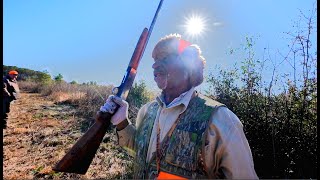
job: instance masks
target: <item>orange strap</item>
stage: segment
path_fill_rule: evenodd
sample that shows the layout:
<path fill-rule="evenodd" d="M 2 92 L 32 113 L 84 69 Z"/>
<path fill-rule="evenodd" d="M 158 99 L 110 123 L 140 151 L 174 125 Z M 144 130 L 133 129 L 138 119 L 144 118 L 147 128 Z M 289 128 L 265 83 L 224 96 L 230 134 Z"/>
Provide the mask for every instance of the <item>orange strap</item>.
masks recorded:
<path fill-rule="evenodd" d="M 157 179 L 177 179 L 186 180 L 187 178 L 182 177 L 175 175 L 160 171 L 159 175 L 158 175 Z"/>

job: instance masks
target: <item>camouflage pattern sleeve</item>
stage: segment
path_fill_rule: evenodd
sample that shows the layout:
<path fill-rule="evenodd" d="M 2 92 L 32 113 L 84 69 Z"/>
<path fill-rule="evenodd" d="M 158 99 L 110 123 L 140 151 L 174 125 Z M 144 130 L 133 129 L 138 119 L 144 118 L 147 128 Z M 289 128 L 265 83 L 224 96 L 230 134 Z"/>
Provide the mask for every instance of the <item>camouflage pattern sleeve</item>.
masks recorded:
<path fill-rule="evenodd" d="M 118 144 L 128 152 L 128 154 L 129 154 L 134 157 L 135 156 L 134 145 L 134 141 L 136 129 L 141 125 L 143 118 L 145 115 L 150 104 L 151 103 L 146 103 L 139 111 L 136 120 L 136 125 L 133 125 L 131 121 L 129 119 L 129 124 L 127 127 L 120 131 L 116 131 L 118 138 Z"/>

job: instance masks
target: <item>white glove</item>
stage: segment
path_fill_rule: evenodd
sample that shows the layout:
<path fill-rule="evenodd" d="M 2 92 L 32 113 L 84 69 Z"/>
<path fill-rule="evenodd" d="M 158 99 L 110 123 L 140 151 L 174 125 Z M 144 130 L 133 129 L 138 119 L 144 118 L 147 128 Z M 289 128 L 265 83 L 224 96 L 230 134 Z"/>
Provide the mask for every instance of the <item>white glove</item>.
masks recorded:
<path fill-rule="evenodd" d="M 111 122 L 113 125 L 117 125 L 121 122 L 126 119 L 128 119 L 128 108 L 129 106 L 127 102 L 123 100 L 119 97 L 112 95 L 110 95 L 107 99 L 105 104 L 104 105 L 100 107 L 100 111 L 104 112 L 108 112 L 114 115 L 112 116 L 111 121 Z M 114 112 L 117 105 L 119 106 L 118 110 L 115 112 Z"/>

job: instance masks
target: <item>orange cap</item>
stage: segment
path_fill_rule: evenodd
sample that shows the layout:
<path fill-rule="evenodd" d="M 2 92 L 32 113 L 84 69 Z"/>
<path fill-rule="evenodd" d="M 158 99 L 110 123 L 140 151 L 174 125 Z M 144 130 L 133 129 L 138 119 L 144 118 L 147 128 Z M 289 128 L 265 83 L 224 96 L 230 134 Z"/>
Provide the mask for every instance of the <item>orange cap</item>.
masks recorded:
<path fill-rule="evenodd" d="M 10 73 L 8 74 L 13 75 L 18 75 L 18 72 L 14 70 L 12 70 L 8 72 Z"/>

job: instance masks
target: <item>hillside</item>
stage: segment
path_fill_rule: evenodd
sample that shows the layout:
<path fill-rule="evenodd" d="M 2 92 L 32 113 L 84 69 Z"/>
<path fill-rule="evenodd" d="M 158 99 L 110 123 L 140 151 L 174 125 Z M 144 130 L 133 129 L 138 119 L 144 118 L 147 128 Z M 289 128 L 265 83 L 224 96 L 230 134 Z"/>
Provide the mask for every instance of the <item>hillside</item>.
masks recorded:
<path fill-rule="evenodd" d="M 46 72 L 42 72 L 33 70 L 26 68 L 22 68 L 15 66 L 9 66 L 3 65 L 3 76 L 5 76 L 11 70 L 15 70 L 19 72 L 18 80 L 31 80 L 41 82 L 46 82 L 51 80 L 51 76 Z"/>
<path fill-rule="evenodd" d="M 108 179 L 130 178 L 132 164 L 130 158 L 125 154 L 123 150 L 116 145 L 116 138 L 111 129 L 106 135 L 104 141 L 101 145 L 88 171 L 85 175 L 81 175 L 65 173 L 58 173 L 51 170 L 51 168 L 56 162 L 62 158 L 67 151 L 83 133 L 86 128 L 86 124 L 92 120 L 85 119 L 77 115 L 77 109 L 69 105 L 62 104 L 58 104 L 36 93 L 29 93 L 23 92 L 21 98 L 12 105 L 11 111 L 8 122 L 8 127 L 3 132 L 3 147 L 4 151 L 3 156 L 3 171 L 4 179 L 30 179 L 34 178 L 67 179 L 78 179 L 80 178 L 95 179 L 99 178 Z"/>

